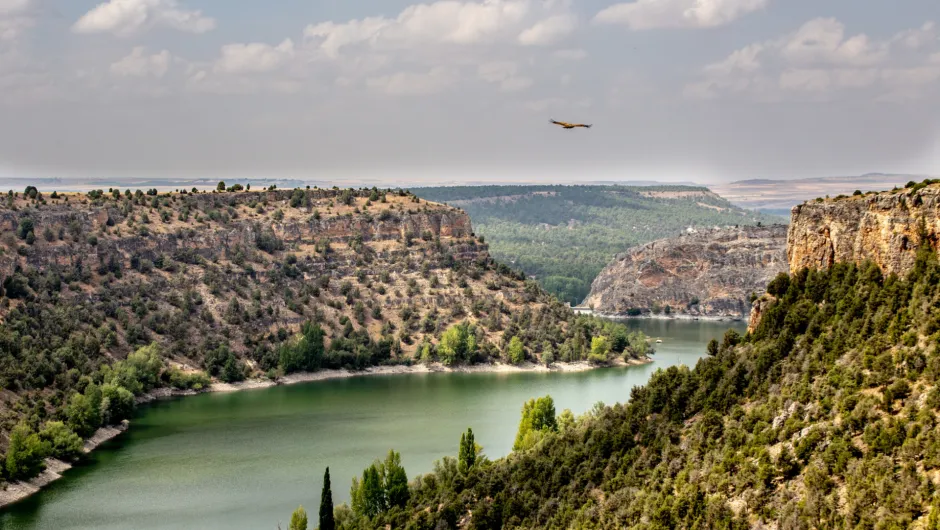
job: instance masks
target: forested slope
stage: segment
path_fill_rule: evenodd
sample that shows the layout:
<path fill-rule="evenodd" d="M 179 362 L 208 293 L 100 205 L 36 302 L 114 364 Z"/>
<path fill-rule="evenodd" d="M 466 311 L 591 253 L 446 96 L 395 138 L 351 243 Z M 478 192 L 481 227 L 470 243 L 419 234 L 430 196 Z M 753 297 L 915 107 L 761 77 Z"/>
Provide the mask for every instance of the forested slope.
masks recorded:
<path fill-rule="evenodd" d="M 528 405 L 519 429 L 537 429 L 537 441 L 495 461 L 480 460 L 468 467 L 449 457 L 438 463 L 434 472 L 414 479 L 407 506 L 388 510 L 370 519 L 344 518 L 346 528 L 519 528 L 626 528 L 649 529 L 690 528 L 864 529 L 939 528 L 940 516 L 937 487 L 940 476 L 940 386 L 940 270 L 935 249 L 925 243 L 905 276 L 884 275 L 875 262 L 837 263 L 824 270 L 805 269 L 779 275 L 768 287 L 769 299 L 755 327 L 743 337 L 730 330 L 693 369 L 674 367 L 656 373 L 646 385 L 632 389 L 627 403 L 598 408 L 576 419 L 555 414 L 549 400 L 542 404 L 537 423 Z"/>
<path fill-rule="evenodd" d="M 449 365 L 502 361 L 514 363 L 591 360 L 603 364 L 617 356 L 638 357 L 647 344 L 641 335 L 627 333 L 623 326 L 576 315 L 522 274 L 492 260 L 462 210 L 425 202 L 405 190 L 308 189 L 251 191 L 223 185 L 214 193 L 101 190 L 80 194 L 43 194 L 32 186 L 23 192 L 10 191 L 0 205 L 0 455 L 0 482 L 29 478 L 42 470 L 44 457 L 71 459 L 81 454 L 82 441 L 101 426 L 118 423 L 130 415 L 136 401 L 155 389 L 203 390 L 214 381 L 237 382 L 249 377 L 277 378 L 285 374 L 331 368 L 359 369 L 374 365 L 440 362 Z M 595 337 L 610 339 L 592 349 Z"/>
<path fill-rule="evenodd" d="M 631 187 L 623 186 L 482 186 L 419 188 L 413 190 L 419 197 L 456 206 L 468 212 L 478 234 L 484 236 L 495 259 L 512 265 L 537 278 L 541 285 L 564 301 L 578 304 L 587 296 L 592 281 L 615 255 L 631 247 L 661 238 L 675 236 L 688 227 L 728 226 L 780 222 L 780 218 L 751 212 L 737 207 L 705 188 L 681 186 Z"/>

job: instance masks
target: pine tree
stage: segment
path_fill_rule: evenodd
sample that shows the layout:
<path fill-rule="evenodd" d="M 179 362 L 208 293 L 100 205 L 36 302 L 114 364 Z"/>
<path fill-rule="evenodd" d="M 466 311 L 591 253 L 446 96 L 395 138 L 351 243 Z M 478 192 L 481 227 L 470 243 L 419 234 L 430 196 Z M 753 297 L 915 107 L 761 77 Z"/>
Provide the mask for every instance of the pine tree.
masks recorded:
<path fill-rule="evenodd" d="M 319 530 L 335 530 L 335 523 L 333 509 L 333 504 L 330 480 L 329 468 L 327 466 L 324 477 L 324 483 L 321 495 L 321 502 L 319 510 Z"/>

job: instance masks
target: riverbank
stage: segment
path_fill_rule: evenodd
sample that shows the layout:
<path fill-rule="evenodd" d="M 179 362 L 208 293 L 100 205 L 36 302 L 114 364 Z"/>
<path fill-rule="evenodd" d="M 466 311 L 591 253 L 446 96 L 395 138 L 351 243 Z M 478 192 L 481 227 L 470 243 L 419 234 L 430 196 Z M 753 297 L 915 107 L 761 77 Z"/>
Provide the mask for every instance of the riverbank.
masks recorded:
<path fill-rule="evenodd" d="M 52 458 L 45 458 L 46 469 L 37 476 L 29 480 L 4 484 L 4 488 L 0 490 L 0 508 L 26 498 L 52 482 L 62 477 L 63 473 L 73 467 L 72 463 Z M 83 450 L 86 455 L 103 443 L 114 438 L 129 428 L 129 420 L 123 420 L 121 424 L 114 426 L 100 427 L 84 444 Z"/>
<path fill-rule="evenodd" d="M 160 388 L 138 397 L 137 402 L 141 404 L 161 399 L 211 392 L 231 392 L 334 379 L 380 375 L 427 373 L 502 373 L 537 372 L 580 372 L 594 369 L 640 365 L 654 362 L 649 357 L 627 361 L 617 358 L 608 365 L 593 365 L 587 362 L 564 363 L 558 362 L 549 367 L 533 363 L 524 363 L 518 366 L 498 362 L 490 364 L 448 367 L 439 363 L 371 367 L 361 371 L 343 370 L 324 370 L 316 372 L 291 374 L 274 381 L 267 379 L 253 379 L 234 384 L 216 383 L 201 391 Z M 46 470 L 36 477 L 27 481 L 8 483 L 0 491 L 0 508 L 24 499 L 61 477 L 64 472 L 73 467 L 71 463 L 51 458 L 46 460 Z M 85 443 L 84 452 L 89 453 L 103 443 L 116 437 L 129 428 L 129 422 L 125 419 L 120 425 L 99 428 Z"/>
<path fill-rule="evenodd" d="M 653 360 L 648 358 L 625 361 L 618 358 L 609 365 L 593 365 L 585 361 L 572 363 L 556 362 L 550 367 L 534 363 L 525 363 L 514 365 L 498 362 L 494 363 L 451 367 L 445 366 L 439 363 L 407 365 L 381 366 L 370 367 L 360 371 L 344 370 L 324 370 L 316 372 L 304 372 L 286 375 L 275 381 L 268 379 L 255 379 L 237 383 L 214 383 L 208 391 L 215 392 L 227 392 L 236 391 L 335 379 L 379 375 L 430 373 L 507 373 L 530 372 L 579 372 L 593 369 L 647 364 Z"/>
<path fill-rule="evenodd" d="M 724 321 L 735 322 L 743 322 L 748 318 L 744 316 L 727 316 L 705 315 L 677 314 L 671 314 L 667 315 L 663 314 L 646 314 L 633 316 L 624 314 L 613 313 L 595 312 L 586 309 L 577 311 L 580 314 L 585 314 L 611 320 L 668 320 L 699 321 L 720 322 Z"/>

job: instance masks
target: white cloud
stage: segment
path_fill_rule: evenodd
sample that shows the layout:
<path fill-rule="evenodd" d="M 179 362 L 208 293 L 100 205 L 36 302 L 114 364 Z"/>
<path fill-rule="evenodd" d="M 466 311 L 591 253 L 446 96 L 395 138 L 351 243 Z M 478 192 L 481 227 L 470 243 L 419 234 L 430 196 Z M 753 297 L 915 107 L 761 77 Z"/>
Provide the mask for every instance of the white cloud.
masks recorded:
<path fill-rule="evenodd" d="M 737 72 L 753 72 L 759 69 L 761 64 L 759 60 L 759 56 L 765 49 L 764 45 L 759 43 L 750 45 L 740 50 L 735 51 L 727 58 L 721 62 L 709 65 L 705 67 L 705 72 L 714 75 L 727 75 Z"/>
<path fill-rule="evenodd" d="M 838 90 L 860 90 L 905 85 L 922 87 L 938 81 L 937 72 L 929 65 L 930 59 L 924 51 L 936 38 L 927 38 L 933 30 L 933 24 L 929 23 L 915 29 L 903 32 L 884 40 L 873 39 L 864 34 L 848 36 L 844 25 L 834 18 L 817 18 L 805 23 L 797 30 L 779 39 L 750 45 L 734 52 L 722 61 L 706 66 L 702 71 L 704 79 L 687 84 L 684 95 L 690 98 L 714 98 L 723 93 L 748 92 L 764 100 L 777 100 L 789 93 L 812 94 L 829 93 Z M 904 57 L 896 57 L 894 52 L 906 50 Z M 905 97 L 911 96 L 911 91 L 906 91 Z"/>
<path fill-rule="evenodd" d="M 435 2 L 408 6 L 394 18 L 371 17 L 340 23 L 329 21 L 307 26 L 303 35 L 327 56 L 334 58 L 345 48 L 357 45 L 370 45 L 384 50 L 438 44 L 463 45 L 489 44 L 514 39 L 521 44 L 532 45 L 553 42 L 574 30 L 577 22 L 568 12 L 569 3 L 549 0 L 439 0 Z"/>
<path fill-rule="evenodd" d="M 151 76 L 159 78 L 163 77 L 167 72 L 169 68 L 171 60 L 171 55 L 166 49 L 158 53 L 146 56 L 144 47 L 139 47 L 134 48 L 129 55 L 110 65 L 110 71 L 112 75 L 123 77 L 144 77 Z"/>
<path fill-rule="evenodd" d="M 886 69 L 881 72 L 882 80 L 887 84 L 898 87 L 917 87 L 934 83 L 940 80 L 940 67 L 932 64 L 910 68 L 896 68 Z"/>
<path fill-rule="evenodd" d="M 818 69 L 790 69 L 781 73 L 780 80 L 780 87 L 785 90 L 812 92 L 818 92 L 823 91 L 829 88 L 832 82 L 830 72 L 826 70 Z"/>
<path fill-rule="evenodd" d="M 331 21 L 309 26 L 305 29 L 304 34 L 306 38 L 320 41 L 319 46 L 329 57 L 336 57 L 342 47 L 375 40 L 381 31 L 390 25 L 391 21 L 381 17 L 371 17 L 359 20 L 354 20 L 341 24 L 337 24 Z"/>
<path fill-rule="evenodd" d="M 291 39 L 286 39 L 277 46 L 261 43 L 231 44 L 223 46 L 221 50 L 221 56 L 214 65 L 214 71 L 231 74 L 258 73 L 270 72 L 278 69 L 285 65 L 294 55 L 295 51 L 294 45 Z"/>
<path fill-rule="evenodd" d="M 455 84 L 458 78 L 457 74 L 454 70 L 444 67 L 436 67 L 425 73 L 401 72 L 389 75 L 370 78 L 366 82 L 368 87 L 390 95 L 403 96 L 429 95 L 440 92 Z"/>
<path fill-rule="evenodd" d="M 510 61 L 499 61 L 479 65 L 478 70 L 478 75 L 486 82 L 499 85 L 501 90 L 505 92 L 513 92 L 523 90 L 531 86 L 533 82 L 530 78 L 518 75 L 518 65 Z"/>
<path fill-rule="evenodd" d="M 644 30 L 662 28 L 705 28 L 726 25 L 748 14 L 762 9 L 768 5 L 769 0 L 636 0 L 636 1 L 612 5 L 599 12 L 594 19 L 597 23 L 624 25 L 634 30 Z"/>
<path fill-rule="evenodd" d="M 201 11 L 182 9 L 176 0 L 109 0 L 108 2 L 100 4 L 81 17 L 72 27 L 74 32 L 83 34 L 102 33 L 109 33 L 119 36 L 127 36 L 156 27 L 164 27 L 191 33 L 205 33 L 215 28 L 216 24 L 214 19 L 204 16 Z"/>
<path fill-rule="evenodd" d="M 535 24 L 521 33 L 518 38 L 519 43 L 526 46 L 537 45 L 545 45 L 552 44 L 571 33 L 577 28 L 577 19 L 571 15 L 565 14 L 552 16 Z"/>
<path fill-rule="evenodd" d="M 929 21 L 919 28 L 906 30 L 896 35 L 893 40 L 901 43 L 908 48 L 916 50 L 923 48 L 936 43 L 938 39 L 936 24 L 932 21 Z"/>
<path fill-rule="evenodd" d="M 0 16 L 22 13 L 29 6 L 30 0 L 0 0 Z"/>
<path fill-rule="evenodd" d="M 818 18 L 808 22 L 786 40 L 780 52 L 784 58 L 793 63 L 802 64 L 867 65 L 877 64 L 887 58 L 889 43 L 873 43 L 867 35 L 861 34 L 846 38 L 844 25 L 834 18 Z"/>
<path fill-rule="evenodd" d="M 30 0 L 0 0 L 0 42 L 7 41 L 13 41 L 22 34 L 22 32 L 33 25 L 33 17 L 29 15 L 30 6 Z"/>

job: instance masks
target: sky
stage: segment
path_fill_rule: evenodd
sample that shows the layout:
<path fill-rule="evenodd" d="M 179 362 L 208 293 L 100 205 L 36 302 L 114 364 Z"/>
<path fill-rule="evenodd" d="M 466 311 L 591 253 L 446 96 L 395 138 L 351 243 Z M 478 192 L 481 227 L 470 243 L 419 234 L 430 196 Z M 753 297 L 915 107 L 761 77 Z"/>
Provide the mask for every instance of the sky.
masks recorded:
<path fill-rule="evenodd" d="M 620 180 L 721 182 L 753 178 L 798 178 L 888 172 L 940 175 L 940 6 L 936 0 L 444 0 L 425 3 L 383 0 L 0 0 L 0 177 L 288 178 L 337 182 L 385 179 L 430 184 L 509 180 L 534 182 Z M 565 130 L 548 123 L 552 119 L 592 124 L 593 128 Z"/>

